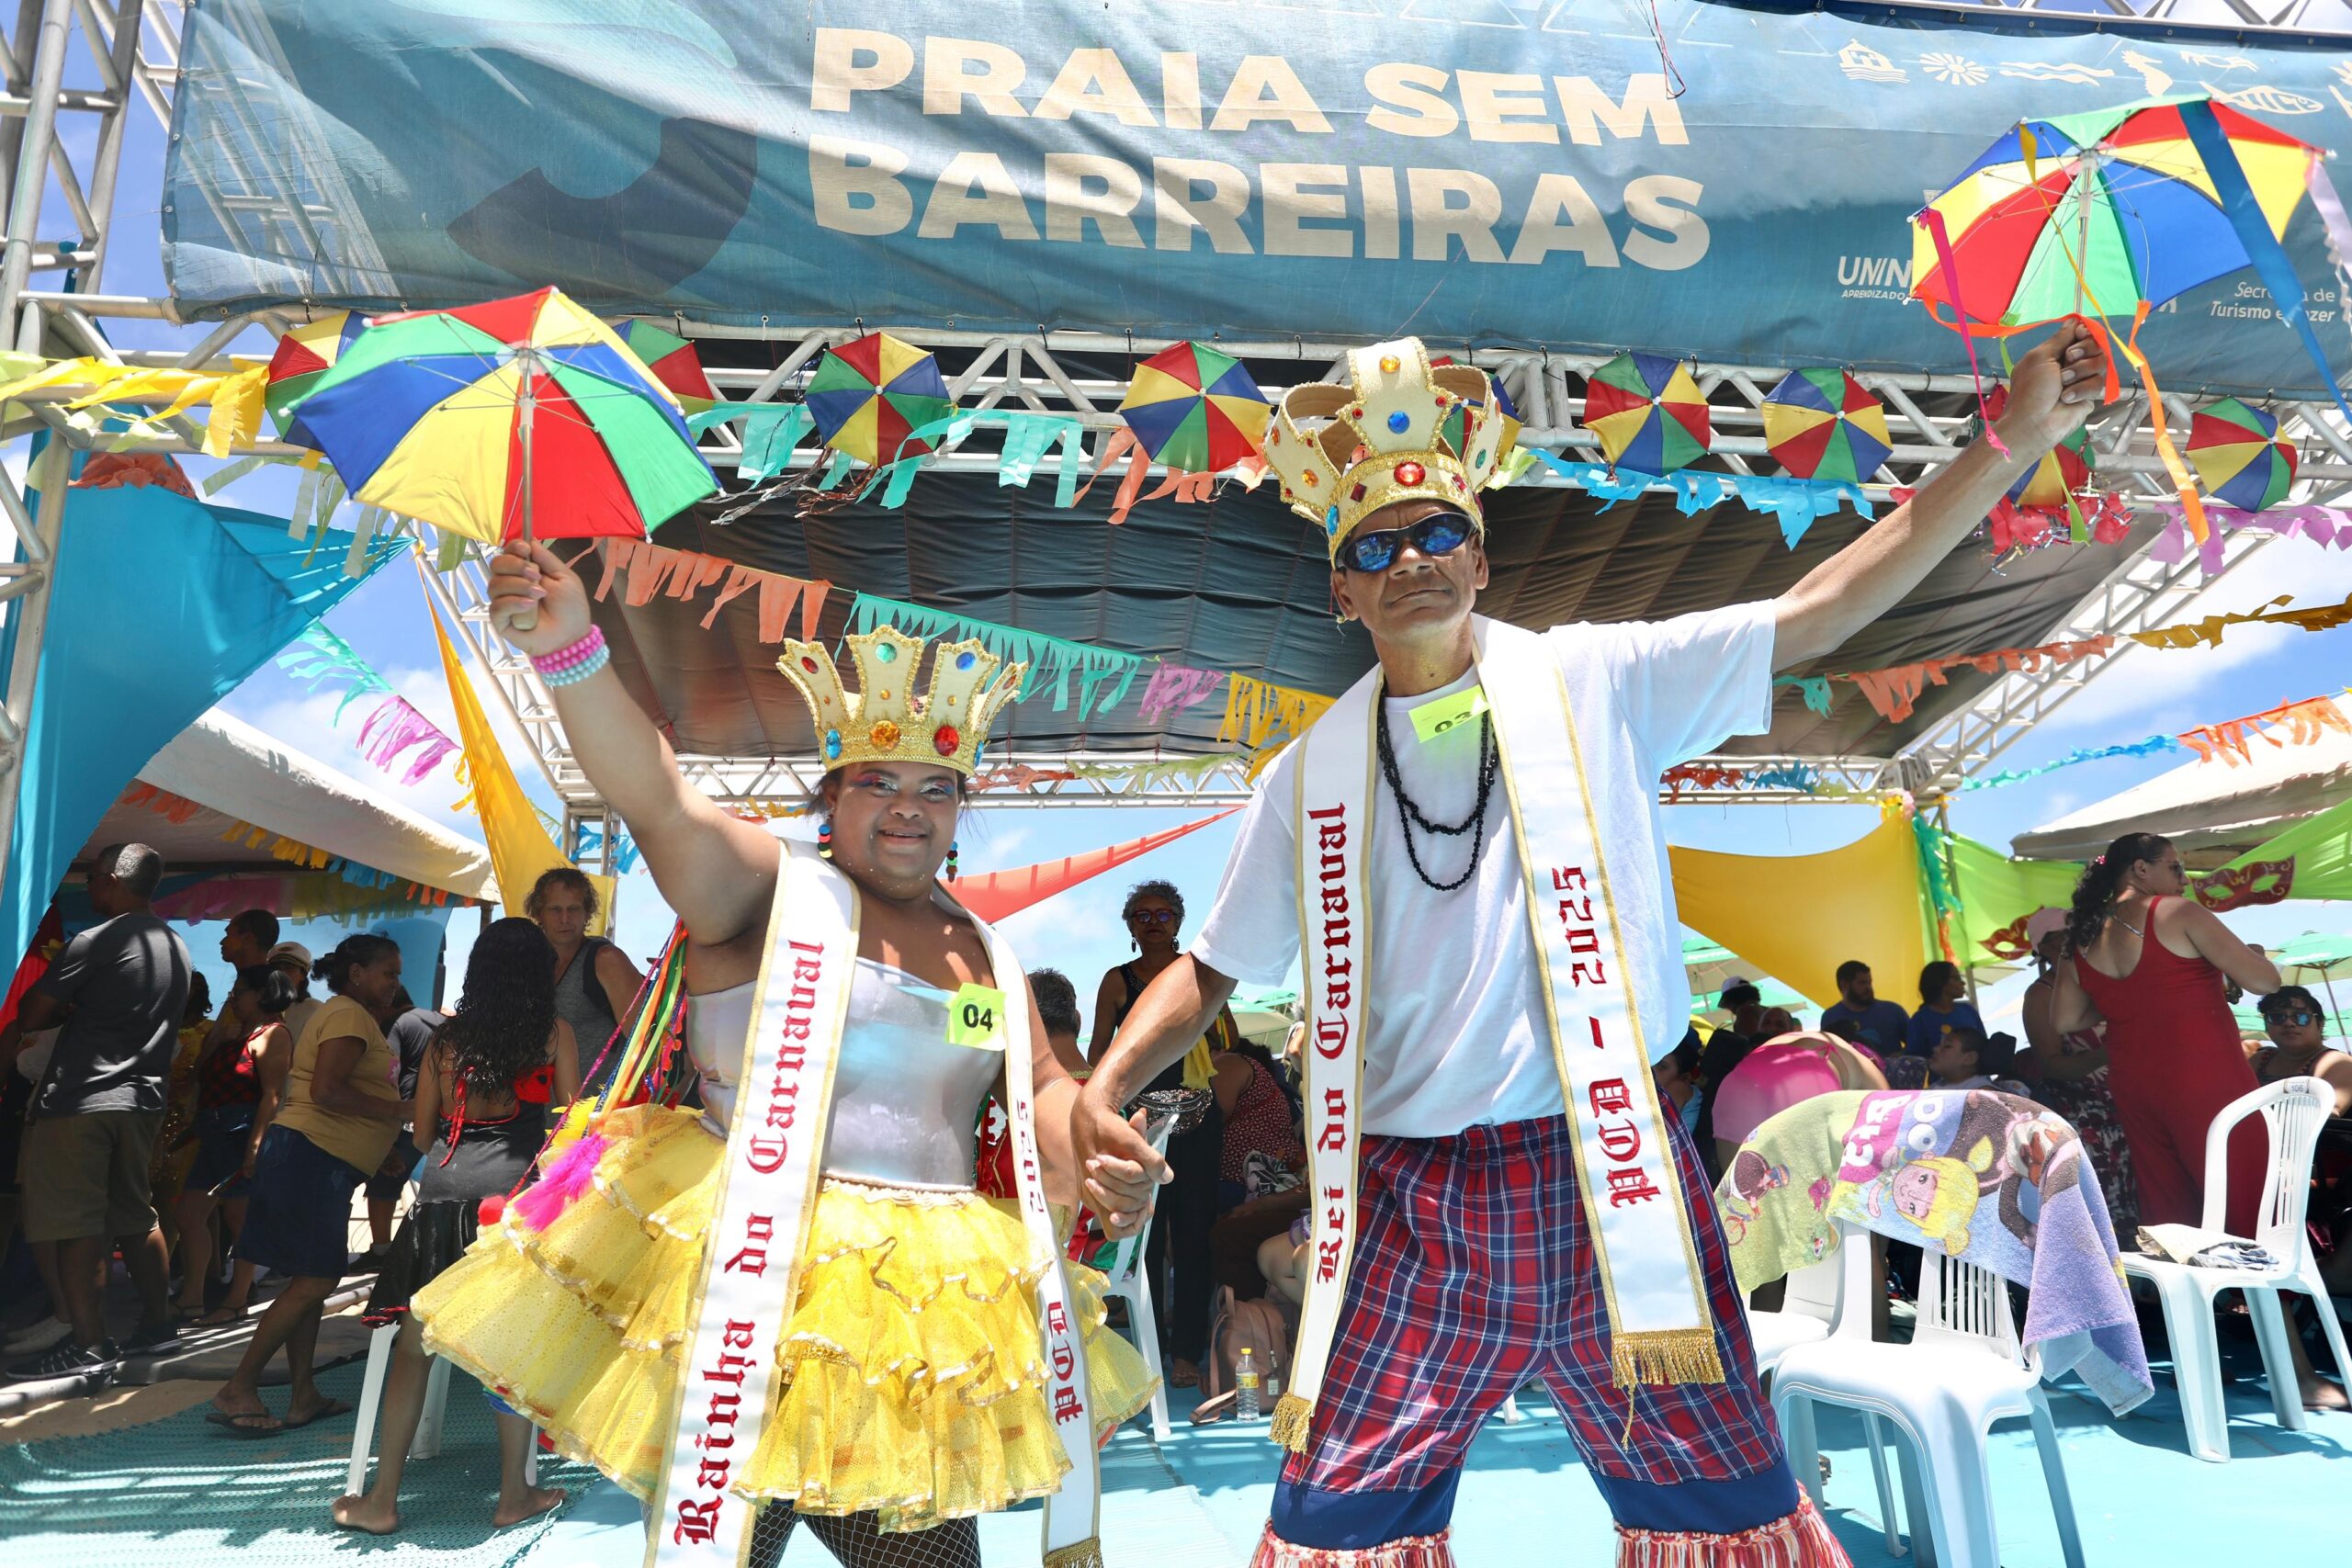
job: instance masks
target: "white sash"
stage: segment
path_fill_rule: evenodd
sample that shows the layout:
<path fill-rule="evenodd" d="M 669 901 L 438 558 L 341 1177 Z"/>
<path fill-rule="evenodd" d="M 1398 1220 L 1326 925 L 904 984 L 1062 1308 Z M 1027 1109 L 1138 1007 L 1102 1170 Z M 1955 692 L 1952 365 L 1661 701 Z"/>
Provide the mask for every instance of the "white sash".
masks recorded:
<path fill-rule="evenodd" d="M 775 1402 L 775 1349 L 797 1295 L 808 1227 L 821 1184 L 821 1154 L 857 954 L 858 897 L 854 885 L 811 849 L 781 840 L 781 863 L 737 1099 L 674 1406 L 672 1454 L 649 1515 L 648 1568 L 735 1568 L 748 1549 L 755 1505 L 731 1491 L 738 1463 L 753 1450 Z M 1098 1475 L 1083 1345 L 1044 1190 L 1035 1123 L 1029 1007 L 1023 971 L 1004 938 L 976 919 L 998 986 L 1007 991 L 1003 1039 L 1019 1205 L 1032 1248 L 1053 1262 L 1036 1286 L 1048 1381 L 1047 1405 L 1073 1469 L 1046 1507 L 1046 1568 L 1102 1568 L 1097 1536 Z"/>
<path fill-rule="evenodd" d="M 740 1464 L 752 1453 L 773 1404 L 776 1344 L 797 1298 L 806 1235 L 821 1179 L 821 1159 L 833 1075 L 855 971 L 858 909 L 854 887 L 813 852 L 781 840 L 779 871 L 727 1147 L 673 1402 L 672 1451 L 649 1511 L 648 1568 L 735 1568 L 747 1550 L 756 1505 L 732 1491 Z"/>
<path fill-rule="evenodd" d="M 1550 646 L 1540 636 L 1477 616 L 1478 672 L 1493 717 L 1505 790 L 1522 866 L 1554 1053 L 1576 1145 L 1579 1187 L 1608 1306 L 1612 1375 L 1618 1386 L 1724 1379 L 1685 1203 L 1631 995 L 1627 964 L 1565 684 Z M 1314 1253 L 1291 1385 L 1277 1406 L 1272 1435 L 1287 1448 L 1304 1452 L 1342 1304 L 1355 1239 L 1370 909 L 1367 857 L 1378 786 L 1372 766 L 1382 672 L 1375 667 L 1301 738 L 1297 813 L 1302 967 L 1311 1028 L 1306 1074 Z"/>

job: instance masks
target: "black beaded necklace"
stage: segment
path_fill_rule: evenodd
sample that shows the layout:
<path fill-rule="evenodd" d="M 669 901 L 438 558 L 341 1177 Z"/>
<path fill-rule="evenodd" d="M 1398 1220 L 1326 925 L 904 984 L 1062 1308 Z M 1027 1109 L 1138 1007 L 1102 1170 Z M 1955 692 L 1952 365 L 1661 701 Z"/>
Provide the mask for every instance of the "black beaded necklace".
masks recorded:
<path fill-rule="evenodd" d="M 1377 712 L 1376 739 L 1378 756 L 1386 783 L 1404 810 L 1404 839 L 1409 862 L 1418 877 L 1432 891 L 1446 893 L 1461 888 L 1476 872 L 1483 844 L 1486 819 L 1498 765 L 1498 752 L 1494 738 L 1491 712 L 1481 716 L 1480 768 L 1476 799 L 1471 814 L 1461 822 L 1449 825 L 1430 820 L 1404 789 L 1391 740 L 1387 711 L 1384 702 Z M 1471 854 L 1463 873 L 1451 882 L 1442 884 L 1432 879 L 1419 860 L 1414 839 L 1416 828 L 1426 833 L 1452 837 L 1475 830 Z"/>

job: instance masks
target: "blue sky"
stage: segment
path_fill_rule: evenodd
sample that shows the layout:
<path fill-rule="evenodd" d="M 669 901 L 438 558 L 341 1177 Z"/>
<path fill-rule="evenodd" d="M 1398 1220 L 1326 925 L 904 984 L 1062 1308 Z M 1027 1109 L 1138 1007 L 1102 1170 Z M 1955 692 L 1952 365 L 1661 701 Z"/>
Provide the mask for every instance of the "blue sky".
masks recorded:
<path fill-rule="evenodd" d="M 2263 626 L 2233 631 L 2220 649 L 2176 652 L 2133 649 L 2110 660 L 2088 688 L 2000 759 L 1999 766 L 2025 766 L 2076 749 L 2126 742 L 2343 688 L 2352 661 L 2352 626 L 2325 634 Z M 1231 821 L 1216 824 L 1015 918 L 1007 927 L 1025 962 L 1069 972 L 1089 1011 L 1099 975 L 1128 954 L 1117 907 L 1131 880 L 1164 876 L 1184 891 L 1195 925 L 1213 897 L 1234 829 Z M 274 667 L 265 667 L 222 703 L 225 709 L 435 818 L 478 837 L 478 826 L 450 808 L 461 793 L 446 768 L 410 790 L 373 770 L 353 745 L 368 705 L 355 704 L 339 729 L 330 724 L 334 697 L 311 695 Z M 359 587 L 328 621 L 422 711 L 454 729 L 415 574 L 398 565 Z M 965 833 L 961 862 L 967 874 L 1034 863 L 1182 824 L 1191 814 L 1157 808 L 983 811 Z M 1704 805 L 1668 808 L 1668 837 L 1678 844 L 1763 855 L 1808 853 L 1852 840 L 1875 824 L 1871 807 Z M 2164 771 L 2181 759 L 2160 756 L 2076 766 L 2020 785 L 1960 796 L 1952 816 L 1959 830 L 2005 848 L 2010 837 Z M 159 231 L 164 133 L 141 110 L 129 123 L 105 288 L 107 293 L 164 294 Z M 2272 545 L 2221 580 L 2187 615 L 2254 607 L 2282 592 L 2308 606 L 2352 595 L 2352 556 L 2295 540 Z M 671 917 L 642 872 L 623 881 L 617 937 L 639 959 L 659 948 Z M 2275 943 L 2306 930 L 2344 930 L 2345 915 L 2332 905 L 2296 903 L 2230 917 L 2247 939 Z M 283 515 L 293 487 L 280 470 L 232 485 L 222 499 Z M 152 322 L 120 321 L 107 329 L 125 346 L 186 346 L 193 333 Z M 509 733 L 509 754 L 527 789 L 550 808 L 554 800 L 517 738 Z M 451 922 L 453 990 L 476 919 L 461 913 Z M 2016 984 L 1991 993 L 1990 1016 L 2013 1012 Z M 340 932 L 325 925 L 299 936 L 329 946 Z M 51 189 L 47 231 L 55 231 L 65 209 Z M 266 354 L 266 335 L 254 332 L 238 351 Z M 213 932 L 200 931 L 191 945 L 209 961 Z M 2283 327 L 2277 348 L 2284 358 L 2300 351 Z M 1908 1001 L 1907 989 L 1881 976 L 1882 992 Z M 199 478 L 211 464 L 190 461 Z"/>

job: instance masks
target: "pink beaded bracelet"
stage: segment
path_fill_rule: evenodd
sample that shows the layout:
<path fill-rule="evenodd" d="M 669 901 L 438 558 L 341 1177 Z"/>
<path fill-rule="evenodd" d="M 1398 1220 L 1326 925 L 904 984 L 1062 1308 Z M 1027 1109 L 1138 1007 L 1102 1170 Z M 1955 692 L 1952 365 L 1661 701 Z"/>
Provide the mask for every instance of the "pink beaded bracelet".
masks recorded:
<path fill-rule="evenodd" d="M 593 626 L 586 635 L 573 643 L 546 655 L 532 655 L 533 668 L 543 676 L 560 674 L 588 662 L 605 651 L 605 639 L 600 628 Z"/>

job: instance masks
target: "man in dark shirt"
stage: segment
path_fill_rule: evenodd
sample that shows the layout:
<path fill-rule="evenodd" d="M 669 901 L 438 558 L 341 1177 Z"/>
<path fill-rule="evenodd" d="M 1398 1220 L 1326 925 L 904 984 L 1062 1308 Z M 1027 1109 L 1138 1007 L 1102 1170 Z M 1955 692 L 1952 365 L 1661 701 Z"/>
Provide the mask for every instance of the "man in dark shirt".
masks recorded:
<path fill-rule="evenodd" d="M 1824 1012 L 1820 1026 L 1823 1031 L 1870 1047 L 1883 1058 L 1892 1058 L 1903 1053 L 1909 1016 L 1899 1004 L 1876 998 L 1871 967 L 1860 961 L 1848 961 L 1840 965 L 1835 976 L 1842 1000 Z"/>
<path fill-rule="evenodd" d="M 108 1371 L 124 1354 L 165 1348 L 175 1338 L 168 1306 L 168 1257 L 151 1201 L 149 1170 L 166 1108 L 165 1083 L 188 990 L 192 964 L 185 946 L 150 907 L 164 868 L 161 854 L 141 843 L 102 848 L 89 871 L 88 896 L 102 922 L 74 936 L 23 1000 L 16 1021 L 0 1033 L 0 1064 L 12 1064 L 25 1035 L 63 1024 L 35 1096 L 24 1142 L 24 1226 L 28 1241 L 58 1243 L 61 1280 L 72 1336 L 43 1355 L 6 1369 L 13 1379 L 60 1378 Z M 127 1348 L 119 1348 L 104 1337 L 100 1296 L 110 1238 L 119 1243 L 141 1297 L 142 1321 Z"/>

